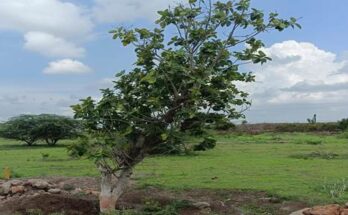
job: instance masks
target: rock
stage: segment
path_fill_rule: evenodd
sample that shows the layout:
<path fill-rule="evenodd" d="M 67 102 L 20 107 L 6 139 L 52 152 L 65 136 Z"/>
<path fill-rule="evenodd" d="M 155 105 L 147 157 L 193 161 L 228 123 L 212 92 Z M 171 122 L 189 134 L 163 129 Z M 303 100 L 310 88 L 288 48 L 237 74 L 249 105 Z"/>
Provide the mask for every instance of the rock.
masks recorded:
<path fill-rule="evenodd" d="M 6 195 L 10 192 L 11 186 L 11 182 L 9 181 L 4 183 L 0 186 L 0 195 Z"/>
<path fill-rule="evenodd" d="M 52 194 L 57 194 L 61 193 L 61 190 L 59 189 L 49 189 L 48 192 Z"/>
<path fill-rule="evenodd" d="M 71 191 L 71 194 L 75 195 L 79 194 L 84 193 L 82 189 L 80 188 L 76 188 L 75 190 Z"/>
<path fill-rule="evenodd" d="M 64 190 L 67 191 L 71 191 L 75 190 L 75 187 L 74 186 L 70 184 L 60 183 L 59 186 L 60 187 Z"/>
<path fill-rule="evenodd" d="M 6 196 L 0 196 L 0 201 L 7 199 L 6 198 Z"/>
<path fill-rule="evenodd" d="M 340 210 L 341 212 L 341 208 L 340 206 L 336 204 L 332 204 L 332 205 L 321 206 L 317 206 L 307 210 L 303 211 L 303 214 L 306 215 L 341 215 Z"/>
<path fill-rule="evenodd" d="M 308 210 L 311 208 L 307 208 L 297 211 L 291 213 L 290 215 L 304 215 L 304 213 L 303 212 Z"/>
<path fill-rule="evenodd" d="M 29 184 L 33 187 L 39 189 L 47 189 L 49 187 L 49 183 L 47 181 L 39 179 L 30 179 L 32 180 L 28 180 L 28 184 Z"/>
<path fill-rule="evenodd" d="M 17 186 L 12 186 L 11 189 L 10 188 L 12 194 L 23 193 L 25 192 L 25 187 L 21 185 Z"/>
<path fill-rule="evenodd" d="M 10 182 L 12 186 L 18 186 L 23 185 L 23 181 L 17 180 L 11 180 Z"/>
<path fill-rule="evenodd" d="M 346 208 L 341 210 L 341 214 L 339 215 L 348 215 L 348 209 Z"/>
<path fill-rule="evenodd" d="M 100 192 L 89 189 L 88 189 L 84 191 L 86 193 L 84 194 L 90 195 L 99 196 L 100 194 Z"/>
<path fill-rule="evenodd" d="M 38 193 L 34 193 L 30 196 L 35 197 L 41 195 Z"/>
<path fill-rule="evenodd" d="M 210 204 L 206 202 L 195 202 L 197 203 L 193 203 L 192 206 L 193 206 L 200 209 L 210 208 Z"/>

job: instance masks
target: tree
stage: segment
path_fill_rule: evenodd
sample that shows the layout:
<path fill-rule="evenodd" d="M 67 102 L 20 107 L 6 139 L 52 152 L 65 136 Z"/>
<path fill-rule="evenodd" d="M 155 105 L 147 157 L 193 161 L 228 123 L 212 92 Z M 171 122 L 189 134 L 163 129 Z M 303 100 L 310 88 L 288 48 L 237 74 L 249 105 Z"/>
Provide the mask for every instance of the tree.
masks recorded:
<path fill-rule="evenodd" d="M 8 121 L 2 124 L 0 132 L 0 136 L 4 138 L 13 139 L 23 141 L 28 145 L 30 146 L 34 144 L 34 142 L 38 140 L 39 138 L 37 135 L 37 117 L 32 115 L 19 115 L 21 116 L 14 117 L 12 118 Z"/>
<path fill-rule="evenodd" d="M 128 29 L 121 27 L 111 31 L 114 39 L 119 39 L 125 46 L 134 45 L 137 58 L 134 68 L 128 72 L 123 71 L 117 74 L 113 89 L 102 89 L 102 98 L 97 102 L 90 97 L 82 100 L 80 104 L 73 106 L 76 118 L 81 119 L 89 135 L 80 142 L 70 147 L 71 155 L 86 155 L 94 160 L 101 173 L 101 184 L 100 207 L 102 212 L 107 212 L 115 209 L 115 204 L 127 187 L 133 168 L 151 152 L 161 145 L 170 146 L 182 141 L 183 134 L 188 134 L 199 131 L 208 123 L 212 124 L 219 122 L 242 117 L 242 112 L 250 103 L 247 98 L 248 94 L 237 88 L 237 82 L 251 82 L 255 80 L 252 73 L 243 71 L 242 65 L 247 63 L 262 64 L 271 59 L 261 50 L 264 45 L 257 37 L 260 33 L 273 30 L 282 31 L 289 27 L 299 27 L 294 17 L 287 20 L 278 18 L 278 13 L 271 13 L 267 18 L 262 11 L 250 7 L 249 0 L 218 2 L 213 3 L 208 0 L 189 0 L 187 4 L 179 4 L 175 7 L 164 10 L 159 12 L 160 17 L 156 22 L 158 27 L 152 30 L 144 28 Z M 203 146 L 214 147 L 214 141 L 204 137 Z M 212 113 L 216 117 L 209 117 Z"/>
<path fill-rule="evenodd" d="M 47 114 L 43 114 L 39 115 L 21 115 L 17 117 L 12 118 L 1 126 L 0 131 L 0 136 L 5 138 L 18 140 L 26 142 L 29 146 L 33 145 L 36 141 L 41 139 L 46 141 L 47 144 L 51 146 L 55 145 L 58 141 L 62 139 L 66 139 L 76 137 L 80 132 L 79 123 L 75 120 L 67 117 L 55 115 Z"/>
<path fill-rule="evenodd" d="M 343 131 L 347 130 L 348 128 L 348 118 L 345 118 L 339 121 L 338 122 L 338 127 L 337 125 L 338 129 L 339 129 Z"/>
<path fill-rule="evenodd" d="M 69 139 L 77 137 L 81 132 L 80 131 L 80 127 L 78 121 L 75 120 L 68 117 L 56 115 L 47 114 L 43 114 L 38 116 L 38 120 L 37 124 L 36 135 L 41 139 L 45 140 L 48 145 L 50 146 L 54 146 L 60 140 L 65 139 Z"/>

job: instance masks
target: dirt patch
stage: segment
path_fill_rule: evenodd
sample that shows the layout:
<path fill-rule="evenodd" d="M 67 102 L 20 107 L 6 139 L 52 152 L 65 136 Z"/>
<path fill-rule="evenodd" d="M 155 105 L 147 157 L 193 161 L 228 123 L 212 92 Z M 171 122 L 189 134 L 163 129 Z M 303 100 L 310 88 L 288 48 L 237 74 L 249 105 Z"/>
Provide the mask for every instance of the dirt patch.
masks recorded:
<path fill-rule="evenodd" d="M 153 187 L 149 187 L 140 189 L 132 187 L 128 192 L 124 194 L 118 204 L 118 209 L 133 209 L 138 211 L 142 211 L 146 205 L 156 203 L 158 207 L 163 207 L 184 202 L 188 203 L 178 210 L 180 215 L 219 214 L 225 214 L 234 215 L 243 214 L 247 215 L 258 214 L 287 215 L 294 211 L 304 208 L 309 205 L 301 202 L 289 201 L 279 198 L 270 196 L 265 192 L 230 190 L 218 190 L 200 189 L 182 190 L 178 191 L 172 190 L 166 190 Z M 0 214 L 4 215 L 17 213 L 22 214 L 28 214 L 28 211 L 37 210 L 42 211 L 42 214 L 63 213 L 66 215 L 97 215 L 99 210 L 97 196 L 80 192 L 63 192 L 59 194 L 52 194 L 42 191 L 42 192 L 29 195 L 16 195 L 4 200 L 0 200 Z M 88 177 L 78 178 L 56 177 L 45 178 L 49 183 L 64 186 L 68 185 L 78 190 L 99 190 L 98 179 Z"/>
<path fill-rule="evenodd" d="M 62 195 L 44 194 L 40 194 L 35 196 L 26 196 L 22 198 L 18 198 L 12 199 L 6 202 L 0 209 L 0 214 L 8 215 L 16 213 L 28 215 L 30 211 L 40 211 L 44 214 L 57 213 L 55 212 L 63 213 L 67 215 L 86 215 L 88 214 L 93 215 L 97 215 L 99 210 L 98 205 L 96 199 L 89 199 L 85 197 L 81 197 Z"/>

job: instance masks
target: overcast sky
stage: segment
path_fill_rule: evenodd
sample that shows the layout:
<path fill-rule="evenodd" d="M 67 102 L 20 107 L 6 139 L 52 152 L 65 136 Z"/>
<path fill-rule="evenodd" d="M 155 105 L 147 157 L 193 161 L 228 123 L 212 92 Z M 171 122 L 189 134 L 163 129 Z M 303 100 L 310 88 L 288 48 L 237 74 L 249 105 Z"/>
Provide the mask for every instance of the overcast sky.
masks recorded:
<path fill-rule="evenodd" d="M 114 74 L 118 71 L 131 68 L 134 58 L 131 48 L 124 48 L 107 33 L 112 27 L 124 25 L 130 27 L 142 26 L 151 27 L 157 11 L 178 1 L 171 0 L 4 0 L 0 0 L 0 121 L 19 114 L 28 113 L 51 113 L 71 115 L 70 105 L 77 103 L 79 99 L 88 96 L 99 97 L 98 89 L 110 86 Z M 319 121 L 334 121 L 348 116 L 348 12 L 348 1 L 338 0 L 252 0 L 253 7 L 261 8 L 266 12 L 277 11 L 284 17 L 294 16 L 301 17 L 302 30 L 288 30 L 282 33 L 262 35 L 266 45 L 265 52 L 274 59 L 271 63 L 261 66 L 247 68 L 255 72 L 257 82 L 245 87 L 251 94 L 253 105 L 246 114 L 248 122 L 302 122 L 316 113 Z"/>

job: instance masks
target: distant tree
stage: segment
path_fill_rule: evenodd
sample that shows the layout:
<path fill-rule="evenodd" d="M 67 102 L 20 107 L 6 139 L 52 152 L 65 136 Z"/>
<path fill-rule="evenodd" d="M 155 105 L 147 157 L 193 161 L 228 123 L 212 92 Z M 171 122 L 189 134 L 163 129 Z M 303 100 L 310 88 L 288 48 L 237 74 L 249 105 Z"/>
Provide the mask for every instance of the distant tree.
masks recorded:
<path fill-rule="evenodd" d="M 339 121 L 338 122 L 338 129 L 343 130 L 343 131 L 348 129 L 348 118 L 344 118 L 346 119 L 343 119 Z"/>
<path fill-rule="evenodd" d="M 315 113 L 312 118 L 313 119 L 308 118 L 307 121 L 308 123 L 312 124 L 316 124 L 317 122 L 317 116 Z"/>
<path fill-rule="evenodd" d="M 107 212 L 115 209 L 115 204 L 126 188 L 134 167 L 159 146 L 167 144 L 168 148 L 182 141 L 185 134 L 195 133 L 203 128 L 206 122 L 206 117 L 212 113 L 219 113 L 219 117 L 214 118 L 210 123 L 214 123 L 242 117 L 241 109 L 251 105 L 247 98 L 248 94 L 237 88 L 237 82 L 254 82 L 254 77 L 251 73 L 243 71 L 240 66 L 247 63 L 262 64 L 271 59 L 260 49 L 265 45 L 256 37 L 261 33 L 275 30 L 282 31 L 289 27 L 299 27 L 294 17 L 288 20 L 278 18 L 278 13 L 272 13 L 266 17 L 262 11 L 250 7 L 250 0 L 219 2 L 213 3 L 209 0 L 189 0 L 187 4 L 180 4 L 173 8 L 167 9 L 159 12 L 160 17 L 156 22 L 159 26 L 153 30 L 142 28 L 132 29 L 118 28 L 112 31 L 114 39 L 120 39 L 124 46 L 134 45 L 137 60 L 132 71 L 119 73 L 113 89 L 102 90 L 102 98 L 97 102 L 90 97 L 82 100 L 81 104 L 73 106 L 75 117 L 82 120 L 89 135 L 79 143 L 71 146 L 70 150 L 73 155 L 86 155 L 94 160 L 102 175 L 101 185 L 100 206 L 101 212 Z M 215 141 L 206 137 L 196 150 L 204 150 L 215 146 Z"/>
<path fill-rule="evenodd" d="M 45 114 L 43 114 L 38 116 L 38 122 L 36 131 L 39 138 L 45 140 L 48 145 L 53 146 L 60 140 L 64 139 L 68 139 L 76 137 L 80 134 L 80 127 L 78 121 L 75 120 L 68 117 L 55 115 Z"/>
<path fill-rule="evenodd" d="M 20 115 L 20 116 L 11 118 L 10 120 L 4 123 L 0 128 L 0 136 L 5 138 L 18 140 L 23 141 L 30 146 L 34 144 L 39 139 L 45 140 L 48 145 L 54 145 L 60 140 L 74 137 L 78 135 L 80 129 L 76 120 L 67 117 L 55 115 L 44 114 L 40 115 Z"/>
<path fill-rule="evenodd" d="M 34 144 L 34 142 L 38 140 L 39 138 L 37 135 L 37 122 L 38 120 L 36 116 L 30 115 L 19 115 L 21 116 L 14 117 L 12 118 L 8 121 L 2 124 L 1 128 L 0 129 L 0 136 L 4 138 L 13 139 L 23 141 L 29 145 L 30 146 Z"/>

